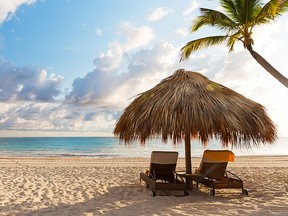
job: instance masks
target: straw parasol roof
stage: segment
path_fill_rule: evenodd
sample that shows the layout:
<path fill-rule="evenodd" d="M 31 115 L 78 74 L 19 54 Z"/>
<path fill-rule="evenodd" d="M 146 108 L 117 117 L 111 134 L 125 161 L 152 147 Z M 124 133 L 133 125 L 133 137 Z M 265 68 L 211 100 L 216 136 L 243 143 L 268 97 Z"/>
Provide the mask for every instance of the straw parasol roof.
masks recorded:
<path fill-rule="evenodd" d="M 220 139 L 225 147 L 231 145 L 237 147 L 251 147 L 251 145 L 259 145 L 259 143 L 272 143 L 277 138 L 275 126 L 267 115 L 263 106 L 222 85 L 209 80 L 208 78 L 198 73 L 178 69 L 173 75 L 166 78 L 153 88 L 138 95 L 131 104 L 127 107 L 122 115 L 118 120 L 113 133 L 126 143 L 137 140 L 144 144 L 147 139 L 159 137 L 166 142 L 170 137 L 175 144 L 183 139 L 185 140 L 186 173 L 191 173 L 191 151 L 190 138 L 198 138 L 204 145 L 212 138 Z"/>

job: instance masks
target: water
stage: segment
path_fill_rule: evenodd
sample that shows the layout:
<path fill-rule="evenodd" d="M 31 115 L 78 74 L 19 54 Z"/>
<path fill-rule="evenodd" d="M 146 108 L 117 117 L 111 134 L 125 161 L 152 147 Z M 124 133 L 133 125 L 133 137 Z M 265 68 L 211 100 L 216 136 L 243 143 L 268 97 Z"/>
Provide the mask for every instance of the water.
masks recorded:
<path fill-rule="evenodd" d="M 174 146 L 171 142 L 165 143 L 161 142 L 161 140 L 153 140 L 148 142 L 144 145 L 140 145 L 138 142 L 127 145 L 120 143 L 118 139 L 113 137 L 34 137 L 32 138 L 0 138 L 0 157 L 78 157 L 150 157 L 151 151 L 158 150 L 178 151 L 180 157 L 184 157 L 185 153 L 184 148 L 184 142 Z M 232 151 L 237 155 L 241 156 L 252 155 L 288 155 L 288 137 L 284 138 L 280 138 L 274 145 L 262 145 L 258 148 L 246 149 L 235 149 L 227 148 Z M 206 148 L 196 141 L 192 141 L 192 155 L 195 157 L 200 157 L 205 149 L 222 149 L 220 142 L 213 140 L 215 141 L 210 141 Z"/>

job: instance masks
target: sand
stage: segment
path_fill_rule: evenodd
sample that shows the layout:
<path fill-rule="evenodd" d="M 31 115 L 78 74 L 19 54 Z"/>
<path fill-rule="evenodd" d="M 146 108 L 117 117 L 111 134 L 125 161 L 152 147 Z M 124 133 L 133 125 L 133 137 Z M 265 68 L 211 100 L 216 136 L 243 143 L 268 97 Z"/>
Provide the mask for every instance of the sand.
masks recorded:
<path fill-rule="evenodd" d="M 144 184 L 139 182 L 139 173 L 149 167 L 149 158 L 100 158 L 96 159 L 72 158 L 0 158 L 0 215 L 65 215 L 69 216 L 80 215 L 156 215 L 282 215 L 288 215 L 288 156 L 267 157 L 236 157 L 235 163 L 229 163 L 228 170 L 234 172 L 244 180 L 245 187 L 249 192 L 248 196 L 241 194 L 241 190 L 218 190 L 215 197 L 208 194 L 209 189 L 204 186 L 189 192 L 189 196 L 183 196 L 183 191 L 158 191 L 156 197 L 152 197 L 151 191 L 146 188 Z M 177 170 L 184 170 L 184 158 L 178 160 Z M 199 164 L 200 158 L 193 158 L 192 163 L 195 169 Z"/>

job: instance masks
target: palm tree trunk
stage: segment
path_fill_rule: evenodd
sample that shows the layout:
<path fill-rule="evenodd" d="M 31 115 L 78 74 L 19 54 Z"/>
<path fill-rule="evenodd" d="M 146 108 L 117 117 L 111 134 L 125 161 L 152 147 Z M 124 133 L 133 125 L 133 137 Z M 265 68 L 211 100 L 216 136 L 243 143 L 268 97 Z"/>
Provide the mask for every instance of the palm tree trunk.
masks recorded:
<path fill-rule="evenodd" d="M 288 79 L 279 72 L 263 58 L 263 57 L 253 50 L 251 45 L 250 45 L 246 47 L 248 49 L 250 53 L 257 62 L 268 72 L 275 78 L 280 82 L 287 88 L 288 88 Z"/>

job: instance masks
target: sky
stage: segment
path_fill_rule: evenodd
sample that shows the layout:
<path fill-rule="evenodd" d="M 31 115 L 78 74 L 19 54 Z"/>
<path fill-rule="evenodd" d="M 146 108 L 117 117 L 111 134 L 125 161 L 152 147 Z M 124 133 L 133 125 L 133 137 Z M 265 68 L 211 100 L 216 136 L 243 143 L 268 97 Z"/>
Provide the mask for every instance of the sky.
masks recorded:
<path fill-rule="evenodd" d="M 0 136 L 111 136 L 117 120 L 136 95 L 151 88 L 180 68 L 201 73 L 213 81 L 220 83 L 265 106 L 267 113 L 277 126 L 278 136 L 288 136 L 288 90 L 260 66 L 239 42 L 233 53 L 229 53 L 225 45 L 202 50 L 192 55 L 188 60 L 180 62 L 180 50 L 188 41 L 209 35 L 218 34 L 215 30 L 206 28 L 191 34 L 189 30 L 193 19 L 198 16 L 200 7 L 220 10 L 217 0 L 185 0 L 181 1 L 167 0 L 147 0 L 143 1 L 119 0 L 96 1 L 92 0 L 0 0 Z M 254 29 L 253 36 L 255 44 L 253 48 L 286 77 L 288 77 L 287 55 L 288 13 L 278 18 L 274 22 Z"/>

